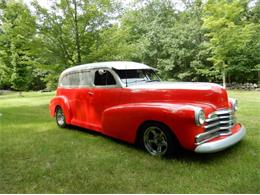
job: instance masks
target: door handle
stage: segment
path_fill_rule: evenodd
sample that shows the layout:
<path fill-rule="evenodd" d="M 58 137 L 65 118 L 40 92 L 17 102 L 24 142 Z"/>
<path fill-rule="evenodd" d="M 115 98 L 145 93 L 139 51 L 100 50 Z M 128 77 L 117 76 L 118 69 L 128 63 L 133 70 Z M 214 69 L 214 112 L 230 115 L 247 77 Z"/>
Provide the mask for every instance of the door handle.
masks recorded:
<path fill-rule="evenodd" d="M 92 92 L 88 92 L 88 94 L 92 96 L 93 95 L 95 94 Z"/>

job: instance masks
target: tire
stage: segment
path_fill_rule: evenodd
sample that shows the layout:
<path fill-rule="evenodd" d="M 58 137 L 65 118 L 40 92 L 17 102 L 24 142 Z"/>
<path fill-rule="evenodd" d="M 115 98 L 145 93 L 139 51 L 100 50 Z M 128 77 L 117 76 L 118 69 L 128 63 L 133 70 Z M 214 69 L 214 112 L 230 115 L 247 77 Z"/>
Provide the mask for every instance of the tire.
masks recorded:
<path fill-rule="evenodd" d="M 55 111 L 55 116 L 57 125 L 61 128 L 65 128 L 67 126 L 66 121 L 66 119 L 63 111 L 61 107 L 58 106 Z"/>
<path fill-rule="evenodd" d="M 179 143 L 177 139 L 172 133 L 170 129 L 165 125 L 160 123 L 154 122 L 149 122 L 141 127 L 141 132 L 140 136 L 139 141 L 140 142 L 142 147 L 150 154 L 154 156 L 170 156 L 178 152 L 180 148 Z"/>

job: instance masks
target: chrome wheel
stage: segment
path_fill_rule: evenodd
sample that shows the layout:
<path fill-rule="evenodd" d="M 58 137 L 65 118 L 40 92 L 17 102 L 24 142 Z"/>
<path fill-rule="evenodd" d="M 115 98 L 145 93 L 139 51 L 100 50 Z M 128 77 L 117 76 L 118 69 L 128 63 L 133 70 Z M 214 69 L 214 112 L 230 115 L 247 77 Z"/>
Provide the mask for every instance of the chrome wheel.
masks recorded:
<path fill-rule="evenodd" d="M 65 117 L 63 112 L 61 108 L 59 106 L 56 110 L 56 121 L 58 125 L 58 126 L 63 127 L 67 126 L 66 125 Z"/>
<path fill-rule="evenodd" d="M 168 148 L 168 142 L 167 137 L 165 133 L 161 128 L 155 126 L 151 126 L 146 129 L 145 130 L 143 138 L 145 149 L 151 154 L 155 156 L 161 156 L 165 154 L 167 152 Z"/>

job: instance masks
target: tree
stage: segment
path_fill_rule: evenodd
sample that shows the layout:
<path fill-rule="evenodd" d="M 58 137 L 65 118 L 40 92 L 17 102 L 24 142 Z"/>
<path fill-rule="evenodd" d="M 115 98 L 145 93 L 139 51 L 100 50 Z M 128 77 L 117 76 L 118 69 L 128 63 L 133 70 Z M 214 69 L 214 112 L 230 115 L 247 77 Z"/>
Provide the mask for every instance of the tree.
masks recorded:
<path fill-rule="evenodd" d="M 11 64 L 13 68 L 11 79 L 12 88 L 19 91 L 21 96 L 21 92 L 28 89 L 28 85 L 31 80 L 30 75 L 32 71 L 30 66 L 28 66 L 28 60 L 26 56 L 20 56 L 18 55 L 22 52 L 16 50 L 18 49 L 14 47 L 16 46 L 12 43 L 11 46 L 11 54 L 12 52 L 11 59 Z"/>
<path fill-rule="evenodd" d="M 94 43 L 93 45 L 90 49 L 90 55 L 87 57 L 92 61 L 103 61 L 124 60 L 135 60 L 135 54 L 138 53 L 136 45 L 129 40 L 129 34 L 128 29 L 117 27 L 119 26 L 115 24 L 113 26 L 103 30 L 103 31 L 99 33 L 99 41 Z"/>
<path fill-rule="evenodd" d="M 91 54 L 93 46 L 97 48 L 99 47 L 99 34 L 110 25 L 110 20 L 114 17 L 112 13 L 115 8 L 111 1 L 103 0 L 94 1 L 82 0 L 63 0 L 59 1 L 55 1 L 51 8 L 49 10 L 40 6 L 36 0 L 33 4 L 35 8 L 39 31 L 38 37 L 41 44 L 45 49 L 39 52 L 38 61 L 42 68 L 48 70 L 52 73 L 46 77 L 49 82 L 48 86 L 53 86 L 52 84 L 57 82 L 58 76 L 61 71 L 73 65 L 91 62 L 92 58 Z"/>
<path fill-rule="evenodd" d="M 210 59 L 214 64 L 216 69 L 222 72 L 223 76 L 223 86 L 225 87 L 225 82 L 226 74 L 236 75 L 240 74 L 244 75 L 246 73 L 250 74 L 260 54 L 254 52 L 259 50 L 259 43 L 260 39 L 259 32 L 259 24 L 255 23 L 252 23 L 248 17 L 248 0 L 235 0 L 229 1 L 221 0 L 219 1 L 211 0 L 206 3 L 204 12 L 205 10 L 204 22 L 203 27 L 208 31 L 207 35 L 209 38 L 209 47 L 212 52 L 212 56 Z M 254 54 L 252 57 L 252 51 Z"/>
<path fill-rule="evenodd" d="M 1 18 L 2 25 L 0 37 L 1 57 L 0 55 L 1 63 L 1 67 L 4 67 L 1 71 L 1 77 L 5 79 L 5 84 L 10 84 L 12 88 L 19 91 L 26 90 L 31 79 L 30 75 L 32 71 L 34 62 L 33 51 L 33 46 L 34 38 L 36 31 L 36 27 L 35 18 L 31 15 L 30 11 L 23 3 L 9 0 L 7 3 L 3 3 L 1 6 L 2 11 Z"/>
<path fill-rule="evenodd" d="M 150 1 L 141 8 L 129 11 L 123 15 L 121 29 L 123 28 L 128 29 L 129 34 L 128 38 L 137 49 L 137 60 L 158 68 L 161 74 L 165 78 L 172 78 L 180 80 L 191 80 L 196 81 L 200 80 L 205 81 L 214 76 L 216 72 L 208 71 L 212 65 L 212 63 L 206 59 L 211 55 L 206 46 L 204 32 L 202 28 L 202 17 L 203 3 L 199 0 L 197 1 L 186 3 L 186 9 L 183 11 L 178 11 L 172 1 L 163 1 L 153 0 L 155 1 Z"/>

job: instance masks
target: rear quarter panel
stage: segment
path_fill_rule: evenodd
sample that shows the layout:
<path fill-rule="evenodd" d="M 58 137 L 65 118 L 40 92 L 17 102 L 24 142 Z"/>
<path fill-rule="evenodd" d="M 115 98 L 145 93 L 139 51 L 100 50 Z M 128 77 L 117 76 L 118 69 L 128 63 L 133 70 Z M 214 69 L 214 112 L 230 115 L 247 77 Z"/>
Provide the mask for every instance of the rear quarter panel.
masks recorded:
<path fill-rule="evenodd" d="M 72 123 L 71 122 L 71 111 L 68 99 L 66 98 L 68 97 L 62 96 L 55 96 L 55 97 L 51 99 L 49 106 L 50 113 L 51 117 L 54 117 L 55 115 L 55 110 L 57 106 L 60 106 L 62 109 L 65 115 L 67 125 L 68 124 Z"/>

